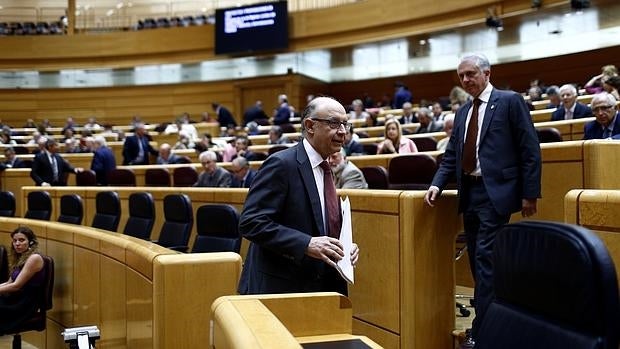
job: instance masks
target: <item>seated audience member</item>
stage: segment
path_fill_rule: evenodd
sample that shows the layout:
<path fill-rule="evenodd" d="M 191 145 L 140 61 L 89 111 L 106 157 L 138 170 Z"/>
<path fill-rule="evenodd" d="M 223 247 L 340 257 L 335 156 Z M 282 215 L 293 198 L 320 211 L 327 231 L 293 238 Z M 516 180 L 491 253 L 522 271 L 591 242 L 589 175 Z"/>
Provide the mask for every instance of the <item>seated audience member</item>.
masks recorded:
<path fill-rule="evenodd" d="M 45 151 L 46 143 L 47 145 L 48 138 L 43 136 L 41 136 L 37 138 L 37 143 L 36 141 L 37 146 L 38 147 L 32 150 L 32 154 L 36 154 L 35 155 Z"/>
<path fill-rule="evenodd" d="M 363 155 L 364 153 L 363 145 L 358 142 L 359 137 L 355 134 L 353 130 L 353 125 L 347 131 L 345 137 L 345 141 L 342 146 L 347 156 L 352 156 Z"/>
<path fill-rule="evenodd" d="M 385 139 L 378 144 L 377 154 L 385 154 L 396 153 L 403 154 L 414 153 L 418 151 L 415 143 L 411 140 L 402 136 L 402 133 L 400 123 L 395 119 L 393 118 L 386 121 L 384 135 L 385 133 Z"/>
<path fill-rule="evenodd" d="M 285 136 L 283 136 L 283 132 L 281 127 L 279 126 L 272 126 L 269 131 L 268 136 L 269 137 L 268 144 L 286 144 L 291 143 L 289 139 Z"/>
<path fill-rule="evenodd" d="M 19 226 L 10 234 L 12 241 L 9 251 L 9 267 L 10 277 L 8 281 L 0 284 L 0 330 L 0 334 L 12 333 L 26 320 L 32 317 L 36 313 L 39 302 L 40 289 L 44 286 L 45 277 L 44 260 L 38 252 L 38 241 L 31 229 L 25 226 Z"/>
<path fill-rule="evenodd" d="M 79 148 L 81 153 L 89 153 L 94 152 L 95 145 L 94 144 L 94 137 L 90 136 L 86 136 L 86 137 L 83 136 L 79 141 Z"/>
<path fill-rule="evenodd" d="M 185 132 L 181 131 L 182 132 L 179 132 L 177 141 L 173 147 L 171 148 L 175 150 L 184 149 L 188 149 L 195 148 L 195 144 L 191 142 L 188 136 Z M 189 145 L 191 144 L 192 146 Z"/>
<path fill-rule="evenodd" d="M 78 126 L 75 122 L 73 118 L 74 117 L 68 116 L 70 117 L 67 117 L 65 124 L 63 127 L 63 132 L 64 130 L 64 129 L 71 128 L 73 129 Z"/>
<path fill-rule="evenodd" d="M 15 150 L 11 147 L 7 147 L 4 151 L 5 158 L 4 162 L 0 163 L 0 171 L 3 170 L 10 168 L 21 168 L 25 167 L 23 161 L 16 157 L 16 155 Z"/>
<path fill-rule="evenodd" d="M 94 137 L 93 145 L 94 149 L 94 153 L 91 164 L 91 170 L 95 171 L 97 183 L 101 185 L 107 185 L 107 174 L 116 168 L 116 161 L 115 156 L 113 152 L 107 145 L 105 138 L 100 135 Z"/>
<path fill-rule="evenodd" d="M 62 130 L 63 138 L 63 140 L 71 139 L 75 139 L 75 130 L 72 128 L 66 128 Z"/>
<path fill-rule="evenodd" d="M 235 139 L 235 143 L 236 155 L 238 158 L 239 156 L 243 157 L 248 161 L 252 161 L 256 160 L 256 154 L 247 148 L 251 145 L 251 141 L 245 136 L 239 136 Z"/>
<path fill-rule="evenodd" d="M 618 75 L 618 69 L 613 65 L 606 65 L 601 68 L 601 74 L 592 77 L 584 86 L 586 93 L 591 94 L 595 94 L 603 91 L 603 82 L 604 78 L 606 78 Z"/>
<path fill-rule="evenodd" d="M 136 123 L 134 129 L 135 134 L 126 138 L 123 145 L 123 165 L 147 165 L 150 163 L 149 154 L 158 155 L 158 151 L 151 146 L 148 139 L 145 126 L 143 123 Z"/>
<path fill-rule="evenodd" d="M 452 134 L 452 132 L 454 125 L 454 120 L 455 114 L 451 113 L 450 113 L 445 116 L 444 121 L 444 127 L 443 131 L 446 132 L 446 137 L 441 139 L 437 143 L 437 150 L 445 151 L 446 148 L 450 138 Z"/>
<path fill-rule="evenodd" d="M 0 144 L 9 145 L 17 145 L 17 143 L 15 140 L 11 139 L 11 130 L 7 128 L 4 128 L 0 133 Z"/>
<path fill-rule="evenodd" d="M 37 128 L 37 126 L 33 119 L 29 118 L 24 125 L 23 128 Z"/>
<path fill-rule="evenodd" d="M 95 117 L 89 117 L 87 122 L 83 127 L 88 130 L 99 130 L 101 129 L 101 125 L 98 124 Z"/>
<path fill-rule="evenodd" d="M 546 92 L 549 103 L 546 107 L 546 109 L 559 108 L 561 105 L 561 101 L 559 87 L 556 85 L 552 85 L 547 88 Z"/>
<path fill-rule="evenodd" d="M 451 113 L 456 114 L 456 113 L 460 107 L 461 105 L 460 103 L 455 101 L 451 103 Z"/>
<path fill-rule="evenodd" d="M 529 99 L 526 103 L 530 111 L 536 110 L 532 102 L 542 100 L 541 96 L 543 94 L 542 93 L 541 89 L 537 86 L 533 86 L 528 89 L 528 93 Z"/>
<path fill-rule="evenodd" d="M 217 158 L 216 154 L 212 151 L 204 151 L 199 156 L 199 160 L 203 167 L 204 171 L 199 175 L 198 180 L 193 186 L 196 187 L 230 187 L 232 178 L 231 173 L 226 170 L 219 167 L 216 162 Z"/>
<path fill-rule="evenodd" d="M 249 188 L 256 174 L 256 171 L 252 170 L 247 159 L 246 160 L 243 156 L 239 156 L 233 160 L 231 164 L 230 171 L 233 175 L 230 186 L 236 188 Z"/>
<path fill-rule="evenodd" d="M 81 151 L 80 147 L 79 146 L 79 141 L 76 139 L 69 138 L 64 141 L 64 145 L 65 145 L 64 149 L 64 153 L 80 153 Z"/>
<path fill-rule="evenodd" d="M 267 120 L 269 119 L 263 108 L 263 104 L 261 100 L 257 100 L 254 105 L 245 110 L 244 115 L 244 125 L 248 125 L 248 123 L 253 122 L 255 122 L 255 120 Z"/>
<path fill-rule="evenodd" d="M 411 103 L 406 101 L 403 105 L 403 113 L 401 118 L 400 119 L 400 123 L 402 124 L 406 124 L 417 123 L 418 119 L 413 111 L 413 108 Z"/>
<path fill-rule="evenodd" d="M 443 127 L 442 123 L 440 121 L 436 121 L 432 116 L 430 110 L 424 107 L 419 109 L 417 114 L 419 123 L 420 123 L 420 127 L 416 130 L 415 134 L 426 133 L 437 132 L 442 131 Z"/>
<path fill-rule="evenodd" d="M 619 93 L 620 85 L 620 76 L 611 76 L 613 77 L 608 77 L 603 80 L 603 87 L 605 91 L 611 94 L 618 100 L 620 100 L 620 91 Z"/>
<path fill-rule="evenodd" d="M 217 116 L 217 120 L 221 127 L 228 127 L 232 126 L 233 128 L 237 126 L 237 124 L 232 114 L 228 109 L 216 102 L 212 102 L 212 108 Z"/>
<path fill-rule="evenodd" d="M 82 168 L 75 168 L 72 166 L 57 153 L 58 149 L 58 143 L 53 139 L 48 139 L 45 144 L 45 149 L 37 154 L 34 158 L 30 175 L 37 186 L 66 186 L 66 178 L 65 173 L 77 173 L 82 171 Z"/>
<path fill-rule="evenodd" d="M 204 133 L 202 137 L 199 142 L 196 143 L 194 149 L 198 152 L 202 152 L 210 149 L 216 147 L 220 147 L 215 143 L 214 143 L 212 139 L 213 139 L 212 135 L 209 133 Z"/>
<path fill-rule="evenodd" d="M 289 107 L 287 96 L 283 94 L 278 96 L 278 107 L 275 112 L 273 118 L 272 123 L 275 125 L 279 125 L 291 122 L 290 121 L 291 111 Z"/>
<path fill-rule="evenodd" d="M 440 103 L 438 102 L 434 102 L 432 106 L 432 114 L 433 120 L 437 121 L 438 122 L 443 122 L 444 120 L 445 114 L 443 113 L 443 109 Z"/>
<path fill-rule="evenodd" d="M 352 101 L 351 105 L 352 109 L 349 114 L 349 120 L 359 119 L 363 119 L 365 120 L 369 117 L 369 113 L 364 110 L 365 109 L 362 100 L 358 99 L 356 99 Z"/>
<path fill-rule="evenodd" d="M 202 113 L 201 114 L 201 122 L 210 123 L 216 123 L 217 121 L 217 119 L 215 118 L 207 112 L 206 111 Z"/>
<path fill-rule="evenodd" d="M 246 132 L 248 136 L 252 136 L 261 134 L 259 127 L 259 125 L 254 121 L 250 121 L 252 122 L 248 122 L 246 126 Z"/>
<path fill-rule="evenodd" d="M 449 98 L 452 104 L 457 103 L 460 105 L 462 105 L 466 104 L 471 97 L 461 86 L 454 86 L 451 90 L 449 96 Z M 455 112 L 457 111 L 452 111 Z"/>
<path fill-rule="evenodd" d="M 577 91 L 574 85 L 566 84 L 560 87 L 560 97 L 562 101 L 562 105 L 557 110 L 552 113 L 551 121 L 567 120 L 590 117 L 593 117 L 592 110 L 587 106 L 577 101 Z"/>
<path fill-rule="evenodd" d="M 171 152 L 172 150 L 170 145 L 166 143 L 163 143 L 159 148 L 159 154 L 156 160 L 156 164 L 162 165 L 169 164 L 176 164 L 180 162 L 181 157 Z"/>
<path fill-rule="evenodd" d="M 334 176 L 336 188 L 341 189 L 367 189 L 368 185 L 362 172 L 356 165 L 346 159 L 346 155 L 343 148 L 341 151 L 333 153 L 328 159 L 330 165 Z"/>
<path fill-rule="evenodd" d="M 602 92 L 593 96 L 591 103 L 591 107 L 597 119 L 584 125 L 584 140 L 591 139 L 607 139 L 616 135 L 620 134 L 620 118 L 618 115 L 618 110 L 616 98 L 612 95 L 606 92 Z"/>

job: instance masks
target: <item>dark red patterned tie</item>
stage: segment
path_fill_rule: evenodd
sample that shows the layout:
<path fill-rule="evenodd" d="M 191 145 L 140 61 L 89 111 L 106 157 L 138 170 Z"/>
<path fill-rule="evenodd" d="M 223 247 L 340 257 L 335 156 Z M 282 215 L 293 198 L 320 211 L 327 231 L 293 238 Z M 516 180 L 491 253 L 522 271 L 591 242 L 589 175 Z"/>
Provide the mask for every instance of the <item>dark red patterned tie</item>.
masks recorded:
<path fill-rule="evenodd" d="M 473 108 L 470 120 L 468 124 L 467 133 L 466 137 L 463 151 L 462 166 L 464 173 L 469 174 L 475 170 L 477 165 L 476 156 L 476 146 L 478 131 L 478 112 L 481 100 L 477 98 L 473 102 Z"/>
<path fill-rule="evenodd" d="M 323 161 L 320 165 L 324 172 L 324 195 L 327 223 L 327 235 L 337 239 L 340 237 L 341 221 L 341 217 L 336 189 L 333 179 L 331 169 L 327 161 Z"/>

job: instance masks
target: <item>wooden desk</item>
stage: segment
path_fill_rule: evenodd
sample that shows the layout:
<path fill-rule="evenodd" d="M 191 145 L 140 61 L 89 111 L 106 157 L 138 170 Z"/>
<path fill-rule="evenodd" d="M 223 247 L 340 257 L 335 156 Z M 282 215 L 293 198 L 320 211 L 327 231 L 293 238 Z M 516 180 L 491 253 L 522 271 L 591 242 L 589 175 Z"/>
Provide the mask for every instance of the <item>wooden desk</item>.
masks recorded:
<path fill-rule="evenodd" d="M 102 348 L 172 349 L 179 348 L 203 348 L 210 340 L 210 331 L 206 330 L 211 319 L 209 308 L 214 300 L 221 296 L 235 294 L 241 267 L 241 257 L 233 253 L 179 254 L 151 243 L 119 234 L 106 232 L 82 226 L 32 220 L 0 217 L 0 244 L 10 244 L 10 233 L 19 225 L 28 225 L 37 235 L 41 252 L 52 257 L 55 262 L 55 284 L 52 310 L 47 312 L 47 330 L 42 332 L 31 331 L 23 334 L 24 340 L 40 349 L 59 349 L 67 347 L 59 334 L 66 328 L 87 325 L 98 325 L 102 335 L 96 346 Z"/>
<path fill-rule="evenodd" d="M 352 335 L 352 306 L 350 301 L 345 297 L 336 293 L 308 293 L 301 294 L 266 295 L 250 296 L 226 296 L 218 298 L 212 305 L 213 329 L 213 347 L 218 348 L 301 348 L 300 344 L 332 342 L 346 340 L 360 340 L 370 348 L 382 348 L 367 337 Z"/>

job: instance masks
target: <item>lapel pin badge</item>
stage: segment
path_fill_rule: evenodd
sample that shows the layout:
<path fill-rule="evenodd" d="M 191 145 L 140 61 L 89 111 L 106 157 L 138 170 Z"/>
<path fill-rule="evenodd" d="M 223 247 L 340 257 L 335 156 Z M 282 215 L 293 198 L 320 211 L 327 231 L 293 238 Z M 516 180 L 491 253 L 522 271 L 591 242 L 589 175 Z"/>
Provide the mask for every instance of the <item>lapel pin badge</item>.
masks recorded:
<path fill-rule="evenodd" d="M 491 105 L 491 109 L 494 109 L 495 105 Z"/>

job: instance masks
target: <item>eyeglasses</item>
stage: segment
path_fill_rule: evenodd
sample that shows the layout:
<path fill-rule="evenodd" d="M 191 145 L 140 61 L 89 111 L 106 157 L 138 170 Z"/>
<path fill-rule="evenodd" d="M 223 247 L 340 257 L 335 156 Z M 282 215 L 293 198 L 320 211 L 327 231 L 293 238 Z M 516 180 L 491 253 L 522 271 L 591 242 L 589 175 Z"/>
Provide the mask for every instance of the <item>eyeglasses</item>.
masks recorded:
<path fill-rule="evenodd" d="M 332 129 L 338 129 L 342 126 L 343 126 L 345 131 L 350 131 L 352 127 L 352 124 L 348 122 L 344 121 L 344 122 L 339 121 L 330 119 L 312 118 L 311 119 L 311 120 L 325 123 Z"/>
<path fill-rule="evenodd" d="M 595 113 L 597 113 L 601 111 L 607 111 L 615 107 L 614 105 L 609 105 L 605 106 L 601 106 L 592 108 L 592 111 Z"/>

